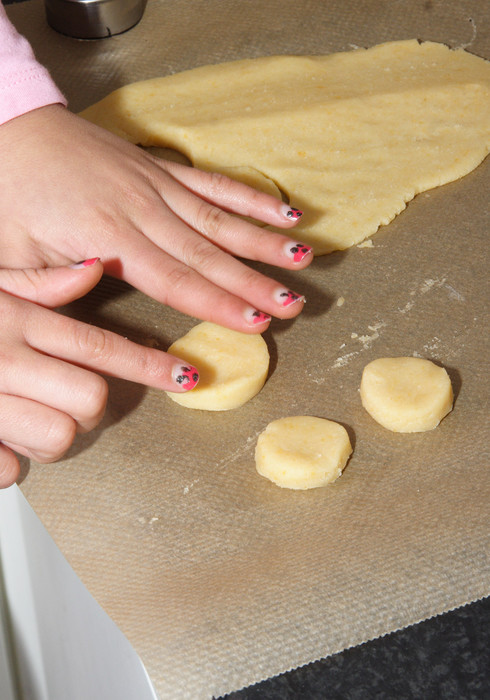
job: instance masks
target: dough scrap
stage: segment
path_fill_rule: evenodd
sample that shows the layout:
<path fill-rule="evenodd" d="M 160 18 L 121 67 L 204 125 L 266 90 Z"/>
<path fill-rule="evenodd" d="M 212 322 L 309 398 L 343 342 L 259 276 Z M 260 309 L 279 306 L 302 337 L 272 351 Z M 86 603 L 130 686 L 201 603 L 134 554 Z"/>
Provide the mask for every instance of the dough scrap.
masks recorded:
<path fill-rule="evenodd" d="M 490 62 L 460 49 L 452 50 L 440 43 L 405 40 L 324 56 L 277 56 L 242 60 L 204 67 L 124 86 L 83 112 L 82 116 L 138 145 L 171 147 L 185 154 L 196 167 L 233 175 L 267 191 L 276 186 L 305 213 L 294 234 L 321 254 L 358 244 L 394 218 L 417 193 L 460 178 L 476 167 L 490 151 Z"/>
<path fill-rule="evenodd" d="M 184 407 L 212 411 L 223 411 L 240 407 L 258 393 L 264 385 L 267 376 L 269 364 L 269 353 L 267 345 L 261 335 L 250 335 L 231 330 L 209 322 L 203 322 L 194 327 L 185 335 L 171 345 L 168 351 L 198 368 L 200 375 L 199 383 L 194 389 L 186 393 L 165 392 L 171 399 Z"/>
<path fill-rule="evenodd" d="M 299 490 L 304 490 L 323 486 L 336 480 L 341 474 L 352 451 L 348 435 L 344 427 L 333 421 L 310 416 L 293 416 L 272 421 L 258 437 L 255 453 L 256 468 L 258 473 L 281 487 Z"/>
<path fill-rule="evenodd" d="M 379 358 L 369 363 L 364 369 L 361 382 L 360 393 L 363 406 L 370 415 L 384 427 L 395 432 L 422 432 L 434 429 L 445 416 L 453 409 L 453 393 L 450 379 L 445 369 L 426 359 L 410 357 L 398 357 L 396 358 Z"/>

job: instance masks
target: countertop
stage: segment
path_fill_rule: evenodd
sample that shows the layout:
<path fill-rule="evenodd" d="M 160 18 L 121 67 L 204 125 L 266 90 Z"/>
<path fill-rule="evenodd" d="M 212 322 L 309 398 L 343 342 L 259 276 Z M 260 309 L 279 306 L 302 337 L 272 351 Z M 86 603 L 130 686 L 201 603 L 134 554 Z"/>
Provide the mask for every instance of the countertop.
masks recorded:
<path fill-rule="evenodd" d="M 438 700 L 481 700 L 490 697 L 490 597 L 377 639 L 223 697 L 229 700 L 345 700 L 383 698 Z"/>

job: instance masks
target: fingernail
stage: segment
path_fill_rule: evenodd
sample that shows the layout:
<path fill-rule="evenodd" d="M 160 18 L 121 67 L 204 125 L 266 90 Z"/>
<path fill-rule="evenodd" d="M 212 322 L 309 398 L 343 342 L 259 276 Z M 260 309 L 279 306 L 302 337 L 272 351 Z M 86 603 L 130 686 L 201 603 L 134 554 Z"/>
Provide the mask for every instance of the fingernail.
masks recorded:
<path fill-rule="evenodd" d="M 299 242 L 295 243 L 288 242 L 284 248 L 285 254 L 295 262 L 301 262 L 305 257 L 313 252 L 313 250 L 311 247 Z"/>
<path fill-rule="evenodd" d="M 281 208 L 282 214 L 288 219 L 292 220 L 296 220 L 300 219 L 303 214 L 303 212 L 299 209 L 292 207 L 287 204 L 283 204 Z"/>
<path fill-rule="evenodd" d="M 186 391 L 193 389 L 197 384 L 199 380 L 199 372 L 195 367 L 188 365 L 187 366 L 181 365 L 176 365 L 173 370 L 172 375 L 174 382 L 180 386 Z"/>
<path fill-rule="evenodd" d="M 305 297 L 285 288 L 280 288 L 275 291 L 274 295 L 275 301 L 283 307 L 287 307 L 299 301 L 305 302 Z"/>
<path fill-rule="evenodd" d="M 82 269 L 90 266 L 94 264 L 100 260 L 99 256 L 94 258 L 88 259 L 74 263 L 68 266 L 72 269 Z"/>
<path fill-rule="evenodd" d="M 271 320 L 271 316 L 261 311 L 251 308 L 250 308 L 245 311 L 245 316 L 247 323 L 251 326 L 253 326 L 269 322 Z"/>

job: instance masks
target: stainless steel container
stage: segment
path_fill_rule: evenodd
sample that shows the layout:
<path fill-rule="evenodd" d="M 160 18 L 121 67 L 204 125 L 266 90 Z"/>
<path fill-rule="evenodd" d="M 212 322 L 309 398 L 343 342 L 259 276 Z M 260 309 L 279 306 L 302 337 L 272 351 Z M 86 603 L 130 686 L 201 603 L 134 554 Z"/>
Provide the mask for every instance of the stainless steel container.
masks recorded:
<path fill-rule="evenodd" d="M 99 39 L 122 33 L 137 24 L 143 15 L 147 0 L 45 0 L 46 17 L 49 24 L 52 28 L 61 33 L 73 37 L 83 39 Z"/>

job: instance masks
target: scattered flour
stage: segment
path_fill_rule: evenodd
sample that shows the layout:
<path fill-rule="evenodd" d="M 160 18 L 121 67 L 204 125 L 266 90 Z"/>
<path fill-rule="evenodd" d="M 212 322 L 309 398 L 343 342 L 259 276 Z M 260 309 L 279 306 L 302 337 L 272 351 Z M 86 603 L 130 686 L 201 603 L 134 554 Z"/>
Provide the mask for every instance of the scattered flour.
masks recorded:
<path fill-rule="evenodd" d="M 476 38 L 477 34 L 477 29 L 476 22 L 470 17 L 471 18 L 467 18 L 471 26 L 472 30 L 472 36 L 471 36 L 469 41 L 464 43 L 462 43 L 456 46 L 455 49 L 466 49 L 470 47 L 474 42 Z"/>
<path fill-rule="evenodd" d="M 448 291 L 448 297 L 451 299 L 462 302 L 465 301 L 465 296 L 449 284 L 445 284 L 444 286 Z"/>
<path fill-rule="evenodd" d="M 193 488 L 196 483 L 199 482 L 199 478 L 196 479 L 188 485 L 184 486 L 183 493 L 185 495 L 187 495 L 189 492 L 191 488 Z"/>
<path fill-rule="evenodd" d="M 407 313 L 408 312 L 414 307 L 415 303 L 414 301 L 408 301 L 403 308 L 399 308 L 398 311 L 403 314 Z"/>
<path fill-rule="evenodd" d="M 360 354 L 360 351 L 354 351 L 337 358 L 332 366 L 333 369 L 342 367 L 346 365 L 355 357 Z"/>
<path fill-rule="evenodd" d="M 336 358 L 331 368 L 335 369 L 346 366 L 350 361 L 356 357 L 362 352 L 369 349 L 375 340 L 376 341 L 380 336 L 380 332 L 387 324 L 383 321 L 379 321 L 366 327 L 369 333 L 360 334 L 356 332 L 352 332 L 350 338 L 354 341 L 358 342 L 361 346 L 360 348 L 349 352 Z M 344 343 L 338 347 L 340 351 L 346 346 L 346 343 Z"/>
<path fill-rule="evenodd" d="M 147 524 L 151 525 L 160 519 L 159 518 L 158 516 L 153 516 L 149 518 L 143 517 L 145 516 L 141 516 L 137 518 L 137 522 L 141 524 L 141 525 L 145 525 Z"/>
<path fill-rule="evenodd" d="M 446 277 L 441 278 L 431 279 L 432 278 L 427 279 L 420 285 L 419 290 L 420 294 L 425 294 L 433 288 L 438 288 L 444 285 L 446 281 Z"/>

